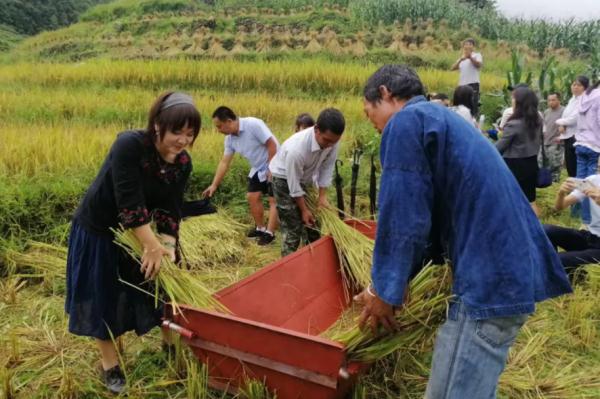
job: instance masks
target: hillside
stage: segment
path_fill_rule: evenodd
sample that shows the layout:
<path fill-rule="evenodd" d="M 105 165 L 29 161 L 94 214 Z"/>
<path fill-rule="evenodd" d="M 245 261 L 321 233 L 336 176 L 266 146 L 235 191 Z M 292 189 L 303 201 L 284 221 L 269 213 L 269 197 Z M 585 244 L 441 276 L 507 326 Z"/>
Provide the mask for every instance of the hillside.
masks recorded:
<path fill-rule="evenodd" d="M 555 37 L 544 31 L 550 28 L 547 23 L 533 22 L 526 26 L 518 21 L 509 26 L 496 12 L 487 8 L 475 9 L 453 0 L 437 0 L 425 2 L 413 0 L 396 1 L 403 8 L 376 2 L 300 0 L 264 0 L 256 2 L 225 0 L 215 2 L 195 0 L 118 0 L 92 8 L 81 16 L 80 22 L 63 29 L 44 33 L 24 41 L 7 57 L 8 61 L 77 61 L 97 57 L 114 59 L 211 58 L 262 59 L 301 58 L 306 55 L 325 54 L 328 59 L 342 60 L 355 59 L 365 62 L 401 61 L 417 67 L 425 66 L 446 69 L 455 61 L 462 39 L 474 36 L 486 57 L 486 68 L 504 73 L 510 65 L 510 47 L 517 47 L 534 65 L 541 56 L 552 54 L 565 61 L 570 58 L 570 52 L 591 50 L 594 33 L 600 32 L 600 21 L 584 25 L 570 25 L 572 43 L 565 41 L 560 31 Z M 536 28 L 545 40 L 526 40 Z M 466 21 L 471 14 L 476 15 L 471 26 Z M 561 43 L 572 50 L 560 48 Z"/>

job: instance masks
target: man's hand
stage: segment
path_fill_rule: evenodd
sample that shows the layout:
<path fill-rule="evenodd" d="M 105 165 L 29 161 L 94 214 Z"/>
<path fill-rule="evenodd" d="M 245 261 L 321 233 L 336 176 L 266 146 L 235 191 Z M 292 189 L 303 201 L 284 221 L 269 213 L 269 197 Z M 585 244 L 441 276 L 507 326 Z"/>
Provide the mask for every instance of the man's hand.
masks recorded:
<path fill-rule="evenodd" d="M 593 200 L 596 204 L 600 205 L 600 187 L 591 187 L 587 188 L 583 191 L 586 196 Z"/>
<path fill-rule="evenodd" d="M 566 127 L 561 125 L 559 125 L 558 130 L 559 133 L 564 134 L 566 131 Z"/>
<path fill-rule="evenodd" d="M 326 209 L 331 207 L 331 206 L 327 198 L 328 197 L 322 196 L 324 197 L 319 197 L 318 204 L 318 208 L 321 209 Z"/>
<path fill-rule="evenodd" d="M 204 198 L 213 196 L 217 189 L 217 187 L 211 184 L 208 188 L 203 191 L 202 195 Z"/>
<path fill-rule="evenodd" d="M 315 223 L 315 219 L 313 215 L 310 211 L 310 210 L 307 209 L 301 213 L 301 216 L 303 224 L 307 226 L 314 226 Z"/>
<path fill-rule="evenodd" d="M 385 302 L 376 295 L 374 296 L 366 289 L 362 292 L 354 297 L 354 301 L 363 306 L 363 310 L 359 318 L 359 328 L 363 329 L 367 325 L 375 335 L 379 325 L 383 325 L 386 330 L 390 332 L 398 331 L 398 326 L 395 318 L 393 306 Z M 373 292 L 372 288 L 370 291 Z"/>

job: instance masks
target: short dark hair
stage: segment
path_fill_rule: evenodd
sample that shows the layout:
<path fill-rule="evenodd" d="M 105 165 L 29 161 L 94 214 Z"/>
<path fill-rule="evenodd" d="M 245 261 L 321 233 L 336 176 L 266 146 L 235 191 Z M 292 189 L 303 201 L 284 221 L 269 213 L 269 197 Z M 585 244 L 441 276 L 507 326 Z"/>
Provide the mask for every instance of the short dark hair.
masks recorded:
<path fill-rule="evenodd" d="M 197 137 L 201 128 L 201 117 L 199 112 L 195 106 L 191 104 L 180 104 L 163 109 L 162 108 L 164 101 L 176 92 L 170 91 L 162 94 L 156 99 L 151 108 L 149 113 L 146 133 L 152 141 L 155 141 L 158 134 L 162 142 L 167 131 L 176 132 L 187 126 L 193 130 L 194 138 L 194 142 Z M 158 133 L 155 127 L 157 125 L 160 127 Z"/>
<path fill-rule="evenodd" d="M 474 47 L 476 45 L 476 41 L 472 38 L 468 38 L 464 40 L 463 39 L 463 44 L 467 43 L 471 43 Z"/>
<path fill-rule="evenodd" d="M 585 89 L 587 90 L 590 84 L 590 81 L 588 77 L 584 75 L 580 75 L 576 77 L 575 81 L 579 82 L 584 88 Z"/>
<path fill-rule="evenodd" d="M 561 94 L 560 93 L 556 91 L 551 91 L 553 92 L 549 92 L 548 95 L 549 96 L 553 95 L 557 96 L 558 100 L 559 99 L 561 98 Z"/>
<path fill-rule="evenodd" d="M 233 110 L 228 107 L 224 106 L 220 106 L 213 112 L 212 117 L 213 119 L 216 118 L 223 122 L 227 121 L 228 120 L 235 120 L 238 118 L 237 117 Z"/>
<path fill-rule="evenodd" d="M 400 99 L 409 99 L 416 96 L 425 94 L 425 90 L 421 81 L 415 71 L 406 65 L 393 64 L 389 64 L 381 67 L 369 77 L 363 90 L 364 98 L 371 103 L 376 103 L 382 100 L 380 89 L 381 86 L 386 87 L 391 93 L 393 97 Z"/>
<path fill-rule="evenodd" d="M 447 95 L 444 93 L 434 93 L 431 97 L 432 100 L 443 100 L 441 101 L 447 100 L 449 99 L 448 95 Z"/>
<path fill-rule="evenodd" d="M 315 122 L 312 116 L 308 113 L 301 113 L 296 117 L 296 121 L 295 122 L 296 128 L 300 128 L 302 127 L 306 128 L 311 127 L 315 125 Z"/>
<path fill-rule="evenodd" d="M 322 110 L 318 117 L 315 126 L 323 133 L 328 131 L 337 135 L 341 135 L 344 131 L 345 127 L 345 120 L 343 114 L 338 110 L 334 108 L 329 108 Z"/>
<path fill-rule="evenodd" d="M 455 90 L 453 96 L 453 106 L 457 106 L 462 105 L 469 109 L 473 117 L 474 115 L 474 97 L 475 93 L 472 87 L 466 85 L 458 86 Z"/>

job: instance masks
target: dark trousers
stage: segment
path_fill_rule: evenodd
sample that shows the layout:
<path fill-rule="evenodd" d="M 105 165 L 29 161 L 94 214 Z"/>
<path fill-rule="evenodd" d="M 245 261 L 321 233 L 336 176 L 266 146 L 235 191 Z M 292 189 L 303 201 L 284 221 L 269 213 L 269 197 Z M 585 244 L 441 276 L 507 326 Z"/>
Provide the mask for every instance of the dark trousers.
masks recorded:
<path fill-rule="evenodd" d="M 600 263 L 600 238 L 586 230 L 579 230 L 552 225 L 544 225 L 544 229 L 549 239 L 555 248 L 561 247 L 565 252 L 558 253 L 560 259 L 566 272 L 572 277 L 577 268 L 582 265 Z"/>
<path fill-rule="evenodd" d="M 473 106 L 474 107 L 473 111 L 473 115 L 477 115 L 479 114 L 480 100 L 480 84 L 478 83 L 470 83 L 472 84 L 468 84 L 474 91 Z"/>
<path fill-rule="evenodd" d="M 565 140 L 564 141 L 564 154 L 565 164 L 567 171 L 569 177 L 576 177 L 577 173 L 577 159 L 574 145 L 575 141 L 575 137 L 574 136 Z"/>

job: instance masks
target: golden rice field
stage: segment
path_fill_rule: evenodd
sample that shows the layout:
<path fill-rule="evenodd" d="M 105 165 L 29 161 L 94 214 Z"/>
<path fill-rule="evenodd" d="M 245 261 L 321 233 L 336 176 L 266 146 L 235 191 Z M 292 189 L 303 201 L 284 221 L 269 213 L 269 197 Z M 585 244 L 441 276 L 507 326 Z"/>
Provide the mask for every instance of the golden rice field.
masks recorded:
<path fill-rule="evenodd" d="M 222 152 L 222 136 L 211 127 L 210 114 L 218 105 L 227 104 L 240 114 L 262 117 L 281 141 L 291 135 L 295 116 L 304 111 L 315 115 L 324 107 L 336 106 L 346 115 L 348 129 L 343 139 L 342 160 L 346 194 L 349 190 L 350 155 L 355 146 L 378 141 L 378 136 L 363 115 L 360 93 L 365 80 L 378 66 L 310 61 L 247 62 L 178 60 L 174 61 L 91 61 L 79 64 L 26 64 L 0 65 L 0 291 L 0 398 L 107 398 L 98 375 L 98 357 L 93 341 L 69 335 L 63 307 L 64 289 L 65 238 L 69 218 L 119 130 L 144 127 L 147 109 L 160 92 L 174 88 L 192 93 L 202 113 L 204 127 L 192 151 L 194 171 L 188 195 L 195 199 L 210 180 Z M 500 383 L 499 398 L 600 398 L 600 271 L 592 265 L 572 295 L 542 303 L 520 334 Z M 160 352 L 160 336 L 156 331 L 140 339 L 129 334 L 124 337 L 122 354 L 130 387 L 128 398 L 227 398 L 207 388 L 205 371 L 184 351 L 170 359 Z M 381 360 L 358 385 L 353 399 L 422 398 L 428 375 L 432 344 L 431 339 L 416 348 L 408 348 Z M 198 258 L 211 258 L 199 265 L 198 276 L 213 290 L 218 290 L 248 275 L 277 258 L 277 246 L 263 252 L 243 238 L 243 228 L 230 235 L 206 221 L 207 227 L 214 230 L 201 232 L 206 240 L 218 235 L 226 254 L 217 246 L 204 246 L 193 254 Z M 216 198 L 226 213 L 241 223 L 249 222 L 243 195 L 246 165 L 238 159 Z M 425 69 L 418 71 L 430 91 L 450 91 L 457 79 L 454 72 Z M 555 188 L 540 193 L 545 220 L 574 224 L 570 217 L 557 215 L 550 210 Z M 483 93 L 500 93 L 505 77 L 488 73 L 483 75 Z M 367 161 L 362 165 L 359 189 L 359 212 L 366 216 Z M 247 386 L 245 397 L 253 399 L 265 397 L 259 386 Z M 31 244 L 28 240 L 43 241 L 50 245 Z"/>

